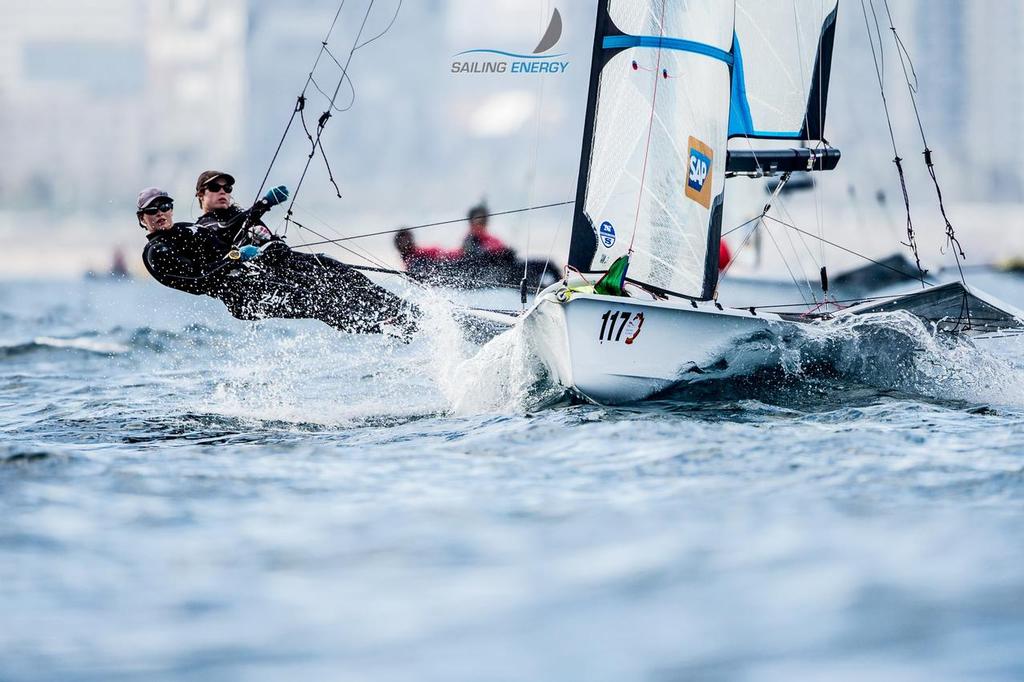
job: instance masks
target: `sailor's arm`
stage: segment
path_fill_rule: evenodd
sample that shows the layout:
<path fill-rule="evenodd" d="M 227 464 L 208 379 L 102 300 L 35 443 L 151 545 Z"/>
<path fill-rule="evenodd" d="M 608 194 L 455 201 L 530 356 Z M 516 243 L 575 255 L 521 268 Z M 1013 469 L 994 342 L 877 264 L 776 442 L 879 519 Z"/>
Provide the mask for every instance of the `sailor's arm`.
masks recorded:
<path fill-rule="evenodd" d="M 222 272 L 231 262 L 225 261 L 212 265 L 196 259 L 166 243 L 156 241 L 148 243 L 143 252 L 143 261 L 148 271 L 161 283 L 195 293 L 215 275 Z"/>

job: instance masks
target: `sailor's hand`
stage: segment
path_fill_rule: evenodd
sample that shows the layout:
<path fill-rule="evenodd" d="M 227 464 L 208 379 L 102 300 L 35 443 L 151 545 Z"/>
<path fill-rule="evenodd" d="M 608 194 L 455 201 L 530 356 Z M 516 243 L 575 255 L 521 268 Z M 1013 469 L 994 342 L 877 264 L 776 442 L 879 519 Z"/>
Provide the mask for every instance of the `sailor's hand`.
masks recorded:
<path fill-rule="evenodd" d="M 285 185 L 280 185 L 267 191 L 262 200 L 264 202 L 270 207 L 281 204 L 289 198 L 290 194 L 288 189 Z"/>
<path fill-rule="evenodd" d="M 246 245 L 238 248 L 239 255 L 239 259 L 244 262 L 257 257 L 261 253 L 259 247 L 252 245 Z"/>
<path fill-rule="evenodd" d="M 261 223 L 257 223 L 251 226 L 250 230 L 252 237 L 261 243 L 268 242 L 273 239 L 274 235 L 266 226 Z"/>

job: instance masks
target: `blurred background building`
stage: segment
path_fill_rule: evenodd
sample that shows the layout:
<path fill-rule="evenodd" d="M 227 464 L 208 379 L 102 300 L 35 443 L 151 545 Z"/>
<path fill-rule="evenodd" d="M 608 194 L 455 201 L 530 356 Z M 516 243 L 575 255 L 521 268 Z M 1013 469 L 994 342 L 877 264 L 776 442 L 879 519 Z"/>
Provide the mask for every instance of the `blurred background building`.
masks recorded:
<path fill-rule="evenodd" d="M 1 2 L 4 20 L 0 27 L 0 98 L 3 102 L 0 126 L 6 158 L 0 169 L 0 202 L 9 207 L 101 209 L 144 177 L 174 177 L 185 168 L 191 170 L 209 158 L 231 165 L 238 162 L 243 146 L 244 97 L 247 83 L 247 29 L 249 8 L 245 0 L 103 0 L 12 2 Z"/>
<path fill-rule="evenodd" d="M 231 169 L 238 174 L 242 201 L 260 182 L 339 3 L 332 0 L 0 0 L 0 214 L 0 236 L 23 225 L 11 212 L 36 212 L 33 220 L 53 225 L 53 238 L 90 229 L 109 246 L 111 219 L 130 228 L 134 195 L 143 185 L 162 184 L 177 194 L 181 218 L 196 175 L 205 168 Z M 469 204 L 486 197 L 496 209 L 568 199 L 574 194 L 593 21 L 593 0 L 419 0 L 404 3 L 390 32 L 354 55 L 350 85 L 340 88 L 338 107 L 323 140 L 345 200 L 337 202 L 320 161 L 314 163 L 303 204 L 316 216 L 335 225 L 379 227 L 458 216 Z M 1024 132 L 1024 8 L 1003 0 L 909 0 L 890 3 L 916 69 L 921 110 L 949 202 L 990 206 L 1024 203 L 1024 179 L 1017 155 Z M 842 1 L 829 118 L 829 140 L 843 149 L 842 175 L 821 181 L 824 200 L 839 205 L 854 197 L 898 196 L 860 2 Z M 565 76 L 533 77 L 451 75 L 450 56 L 461 50 L 488 45 L 528 51 L 557 5 L 566 25 L 559 49 L 569 53 L 570 67 Z M 887 86 L 904 158 L 919 160 L 920 144 L 887 23 L 881 23 Z M 297 123 L 276 167 L 273 182 L 295 183 L 309 147 Z M 330 42 L 335 58 L 344 61 L 367 2 L 348 2 Z M 523 216 L 503 226 L 515 236 L 528 223 L 567 238 L 566 215 Z M 365 32 L 374 36 L 389 24 L 398 3 L 376 2 Z M 328 94 L 337 85 L 338 67 L 325 56 L 313 77 Z M 311 130 L 327 102 L 312 87 L 305 114 Z M 933 202 L 921 170 L 910 179 L 920 201 Z M 75 228 L 62 225 L 54 215 L 76 214 Z M 451 243 L 460 236 L 438 235 L 438 241 Z M 736 198 L 751 192 L 737 185 Z"/>

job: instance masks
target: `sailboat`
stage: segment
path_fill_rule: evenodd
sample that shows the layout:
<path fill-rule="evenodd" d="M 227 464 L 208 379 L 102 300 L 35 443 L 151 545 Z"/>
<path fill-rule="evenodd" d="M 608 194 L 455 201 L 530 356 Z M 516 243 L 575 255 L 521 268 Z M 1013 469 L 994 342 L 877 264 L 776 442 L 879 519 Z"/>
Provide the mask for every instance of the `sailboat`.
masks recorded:
<path fill-rule="evenodd" d="M 829 325 L 855 315 L 906 310 L 942 333 L 990 336 L 1024 329 L 1024 314 L 961 282 L 924 287 L 913 293 L 868 301 L 842 309 L 792 312 L 725 306 L 717 300 L 718 262 L 727 177 L 760 177 L 799 171 L 826 172 L 837 167 L 841 152 L 825 143 L 823 133 L 839 0 L 722 0 L 694 3 L 665 0 L 601 0 L 598 7 L 583 142 L 566 278 L 542 291 L 517 322 L 553 377 L 578 397 L 608 405 L 642 400 L 677 384 L 745 372 L 769 360 L 767 344 L 748 343 L 768 333 L 784 336 L 806 325 Z M 803 146 L 771 150 L 729 149 L 730 139 L 776 140 Z"/>

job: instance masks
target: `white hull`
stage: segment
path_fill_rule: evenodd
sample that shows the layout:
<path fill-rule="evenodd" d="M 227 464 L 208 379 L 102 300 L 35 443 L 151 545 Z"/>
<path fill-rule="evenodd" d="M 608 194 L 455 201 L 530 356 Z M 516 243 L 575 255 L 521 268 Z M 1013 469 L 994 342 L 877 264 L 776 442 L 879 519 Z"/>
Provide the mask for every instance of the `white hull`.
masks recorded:
<path fill-rule="evenodd" d="M 720 310 L 712 303 L 701 303 L 695 308 L 688 300 L 646 301 L 633 298 L 574 293 L 568 301 L 558 300 L 559 284 L 542 293 L 522 322 L 534 348 L 554 378 L 564 386 L 594 402 L 612 404 L 639 401 L 676 384 L 747 373 L 772 360 L 774 348 L 764 333 L 770 326 L 774 333 L 785 333 L 786 328 L 796 328 L 800 323 L 783 320 L 773 313 L 752 315 L 749 311 Z M 756 343 L 759 336 L 765 337 L 764 343 Z"/>
<path fill-rule="evenodd" d="M 651 300 L 573 292 L 566 301 L 564 284 L 557 284 L 544 291 L 521 321 L 533 346 L 554 378 L 567 388 L 596 403 L 616 404 L 642 400 L 674 385 L 747 374 L 778 362 L 779 344 L 814 320 L 810 317 L 720 308 L 712 302 L 692 303 L 686 300 Z M 835 314 L 835 318 L 900 310 L 912 313 L 936 331 L 969 334 L 978 338 L 1024 333 L 1024 313 L 980 291 L 954 282 L 847 308 Z"/>

